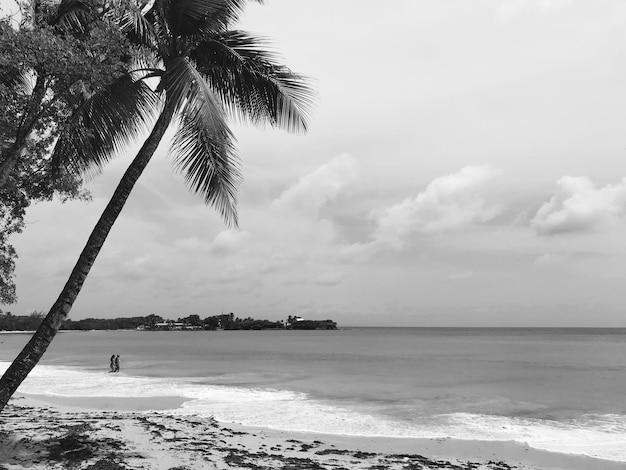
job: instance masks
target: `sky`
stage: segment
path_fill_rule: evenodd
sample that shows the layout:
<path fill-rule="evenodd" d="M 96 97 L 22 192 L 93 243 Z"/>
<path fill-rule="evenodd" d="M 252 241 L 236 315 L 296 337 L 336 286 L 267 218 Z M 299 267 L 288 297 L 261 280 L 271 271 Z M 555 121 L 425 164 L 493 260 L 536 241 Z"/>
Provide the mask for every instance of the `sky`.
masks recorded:
<path fill-rule="evenodd" d="M 238 229 L 226 227 L 215 211 L 187 191 L 182 177 L 173 169 L 165 140 L 137 185 L 98 258 L 69 316 L 73 319 L 157 314 L 172 319 L 194 314 L 204 317 L 230 311 L 241 317 L 284 319 L 289 315 L 334 320 L 341 326 L 498 326 L 626 327 L 626 314 L 626 3 L 617 1 L 551 0 L 340 0 L 267 0 L 264 5 L 250 4 L 238 27 L 268 37 L 292 70 L 310 76 L 319 96 L 307 135 L 233 125 L 243 166 Z M 12 240 L 19 254 L 17 269 L 18 303 L 4 308 L 16 314 L 48 310 L 62 288 L 90 232 L 125 169 L 142 142 L 137 142 L 88 183 L 93 199 L 92 203 L 55 201 L 34 205 L 27 213 L 27 229 Z"/>

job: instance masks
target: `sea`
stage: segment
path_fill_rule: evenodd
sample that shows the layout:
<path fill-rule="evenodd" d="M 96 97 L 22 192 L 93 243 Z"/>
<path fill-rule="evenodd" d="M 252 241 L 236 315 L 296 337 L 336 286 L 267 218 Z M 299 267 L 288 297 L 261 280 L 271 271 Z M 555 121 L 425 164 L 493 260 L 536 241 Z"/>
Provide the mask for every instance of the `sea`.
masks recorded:
<path fill-rule="evenodd" d="M 495 441 L 515 441 L 539 449 L 626 462 L 626 329 L 500 328 L 343 328 L 333 331 L 111 331 L 59 332 L 45 355 L 18 390 L 23 393 L 59 397 L 182 397 L 181 404 L 172 413 L 211 417 L 221 421 L 282 430 L 365 436 L 472 439 Z M 28 334 L 0 334 L 0 371 L 4 371 L 29 338 Z M 108 373 L 111 354 L 121 355 L 121 373 Z"/>

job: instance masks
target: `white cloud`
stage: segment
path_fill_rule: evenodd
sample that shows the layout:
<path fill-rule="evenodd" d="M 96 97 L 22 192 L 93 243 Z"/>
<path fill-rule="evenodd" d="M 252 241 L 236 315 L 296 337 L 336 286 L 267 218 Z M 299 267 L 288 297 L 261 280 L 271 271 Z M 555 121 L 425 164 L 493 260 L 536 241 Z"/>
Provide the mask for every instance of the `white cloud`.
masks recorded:
<path fill-rule="evenodd" d="M 336 265 L 339 236 L 334 220 L 321 214 L 325 205 L 335 200 L 356 176 L 356 160 L 344 154 L 325 162 L 306 174 L 283 182 L 284 191 L 268 205 L 254 205 L 242 206 L 240 217 L 242 230 L 224 230 L 219 232 L 210 243 L 195 239 L 181 240 L 176 245 L 187 250 L 189 258 L 198 253 L 197 247 L 205 243 L 201 254 L 211 260 L 210 274 L 201 274 L 202 267 L 198 266 L 198 274 L 218 283 L 229 283 L 235 288 L 261 290 L 260 282 L 266 282 L 273 286 L 281 285 L 287 282 L 301 285 L 318 286 L 336 285 L 342 281 L 343 275 Z"/>
<path fill-rule="evenodd" d="M 538 0 L 539 7 L 545 10 L 559 10 L 563 8 L 567 7 L 572 4 L 571 0 Z"/>
<path fill-rule="evenodd" d="M 468 279 L 474 277 L 474 272 L 470 271 L 464 271 L 460 272 L 454 272 L 449 274 L 447 278 L 451 281 L 456 281 Z"/>
<path fill-rule="evenodd" d="M 367 261 L 374 254 L 386 248 L 385 244 L 377 240 L 366 243 L 354 243 L 343 247 L 338 253 L 340 261 L 349 262 L 360 262 Z"/>
<path fill-rule="evenodd" d="M 145 276 L 146 267 L 151 260 L 151 256 L 138 256 L 127 260 L 121 265 L 121 269 L 122 275 L 129 279 L 143 279 Z"/>
<path fill-rule="evenodd" d="M 225 283 L 231 283 L 240 281 L 245 278 L 248 274 L 248 269 L 244 265 L 240 264 L 236 264 L 227 267 L 220 271 L 218 275 L 213 279 L 214 282 Z"/>
<path fill-rule="evenodd" d="M 511 20 L 526 12 L 531 12 L 540 14 L 560 11 L 571 4 L 571 0 L 497 0 L 497 17 L 501 22 L 506 22 Z"/>
<path fill-rule="evenodd" d="M 291 209 L 304 212 L 309 215 L 314 216 L 318 215 L 320 210 L 327 202 L 336 198 L 342 188 L 356 177 L 356 160 L 348 154 L 342 154 L 316 170 L 300 178 L 296 184 L 281 193 L 279 197 L 272 203 L 273 207 Z"/>
<path fill-rule="evenodd" d="M 233 253 L 241 250 L 245 242 L 249 239 L 250 235 L 249 231 L 234 229 L 220 231 L 211 242 L 203 238 L 196 236 L 175 240 L 174 247 L 189 253 L 194 253 L 198 255 L 205 255 L 208 253 L 215 255 L 223 255 Z"/>
<path fill-rule="evenodd" d="M 586 177 L 578 177 L 564 176 L 556 182 L 557 187 L 553 196 L 539 208 L 531 223 L 536 232 L 542 235 L 550 235 L 592 231 L 602 225 L 619 220 L 623 213 L 626 206 L 626 178 L 616 185 L 609 185 L 596 189 L 590 179 Z"/>
<path fill-rule="evenodd" d="M 210 250 L 213 253 L 223 254 L 235 252 L 241 248 L 243 244 L 249 236 L 249 232 L 242 230 L 234 230 L 225 230 L 217 234 L 211 245 Z"/>
<path fill-rule="evenodd" d="M 567 261 L 569 255 L 561 253 L 546 253 L 537 257 L 534 262 L 535 266 L 541 268 L 558 265 L 562 264 Z"/>
<path fill-rule="evenodd" d="M 373 236 L 375 240 L 395 249 L 402 248 L 405 238 L 410 234 L 416 232 L 430 234 L 460 229 L 468 225 L 487 221 L 495 217 L 500 211 L 500 207 L 488 204 L 481 195 L 485 185 L 499 173 L 489 165 L 482 166 L 468 166 L 456 173 L 437 178 L 430 183 L 425 190 L 413 198 L 407 198 L 403 201 L 388 208 L 377 214 L 372 214 L 372 218 L 376 221 L 377 229 Z"/>
<path fill-rule="evenodd" d="M 181 239 L 175 240 L 174 245 L 177 248 L 179 248 L 185 251 L 196 252 L 200 252 L 206 250 L 207 243 L 197 237 L 188 237 Z"/>
<path fill-rule="evenodd" d="M 329 271 L 317 274 L 309 273 L 305 275 L 293 276 L 284 280 L 282 284 L 289 285 L 316 286 L 328 287 L 326 286 L 335 286 L 341 283 L 345 277 L 342 271 Z"/>
<path fill-rule="evenodd" d="M 340 283 L 343 279 L 344 275 L 341 271 L 333 271 L 331 272 L 324 273 L 320 275 L 315 279 L 315 283 L 321 285 L 336 285 Z"/>

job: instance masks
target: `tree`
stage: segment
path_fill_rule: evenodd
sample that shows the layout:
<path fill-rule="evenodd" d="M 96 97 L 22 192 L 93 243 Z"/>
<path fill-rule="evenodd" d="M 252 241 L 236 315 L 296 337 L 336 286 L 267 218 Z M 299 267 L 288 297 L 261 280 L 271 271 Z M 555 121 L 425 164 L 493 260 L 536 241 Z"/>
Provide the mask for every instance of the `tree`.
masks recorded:
<path fill-rule="evenodd" d="M 0 116 L 0 187 L 4 187 L 17 172 L 19 163 L 35 154 L 39 158 L 50 153 L 50 149 L 64 130 L 62 125 L 77 107 L 85 103 L 94 93 L 125 73 L 134 49 L 112 18 L 126 5 L 126 1 L 93 0 L 89 2 L 78 0 L 24 0 L 19 2 L 22 7 L 22 20 L 19 28 L 15 28 L 9 19 L 0 20 L 0 101 L 6 112 Z"/>
<path fill-rule="evenodd" d="M 177 321 L 184 323 L 194 326 L 199 326 L 203 323 L 202 322 L 198 314 L 193 314 L 183 318 L 181 318 Z"/>
<path fill-rule="evenodd" d="M 81 174 L 62 172 L 52 176 L 50 161 L 53 145 L 63 132 L 70 132 L 71 128 L 65 124 L 77 107 L 84 106 L 93 95 L 126 71 L 132 57 L 134 48 L 112 20 L 112 15 L 121 8 L 103 0 L 95 0 L 85 3 L 74 0 L 53 1 L 23 0 L 18 2 L 22 9 L 22 21 L 18 28 L 8 19 L 0 20 L 0 108 L 4 111 L 0 116 L 0 303 L 13 303 L 16 298 L 13 276 L 17 255 L 9 240 L 12 234 L 21 232 L 24 226 L 24 213 L 31 202 L 51 199 L 55 193 L 63 199 L 88 199 L 88 193 L 80 189 L 82 182 Z M 128 125 L 128 136 L 136 135 Z"/>
<path fill-rule="evenodd" d="M 160 316 L 153 314 L 149 314 L 145 319 L 145 324 L 148 328 L 149 329 L 154 329 L 156 324 L 162 322 L 163 322 L 163 318 Z"/>
<path fill-rule="evenodd" d="M 143 79 L 158 79 L 157 91 L 162 103 L 159 116 L 147 139 L 121 179 L 110 201 L 92 232 L 64 288 L 39 328 L 0 380 L 0 411 L 5 406 L 11 396 L 42 356 L 69 312 L 110 230 L 121 211 L 133 187 L 151 158 L 171 122 L 177 117 L 178 126 L 172 145 L 175 167 L 183 173 L 190 189 L 203 197 L 205 202 L 218 210 L 227 224 L 237 225 L 236 194 L 240 179 L 233 136 L 226 122 L 226 113 L 255 124 L 267 123 L 294 132 L 306 131 L 313 94 L 305 79 L 279 64 L 273 54 L 264 50 L 262 41 L 244 32 L 229 29 L 241 13 L 245 2 L 241 0 L 156 0 L 152 3 L 140 2 L 128 10 L 123 22 L 123 28 L 135 43 L 147 48 L 146 60 L 151 59 L 153 65 L 144 67 Z M 107 150 L 85 153 L 84 140 L 96 146 L 107 142 L 112 129 L 93 121 L 87 132 L 70 133 L 62 136 L 57 147 L 68 162 L 68 168 L 84 171 L 99 169 L 112 155 Z M 72 122 L 87 122 L 99 108 L 96 100 L 89 114 L 79 109 Z M 130 118 L 123 113 L 120 127 Z M 129 73 L 126 80 L 135 83 Z"/>

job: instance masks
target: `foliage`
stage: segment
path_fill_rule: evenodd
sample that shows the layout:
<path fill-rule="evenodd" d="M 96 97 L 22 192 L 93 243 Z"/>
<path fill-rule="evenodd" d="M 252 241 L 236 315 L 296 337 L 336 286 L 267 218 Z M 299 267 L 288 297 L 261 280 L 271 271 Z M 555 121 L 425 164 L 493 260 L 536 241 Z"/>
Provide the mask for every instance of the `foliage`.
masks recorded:
<path fill-rule="evenodd" d="M 150 315 L 146 317 L 122 317 L 110 319 L 105 319 L 89 318 L 75 321 L 68 319 L 64 322 L 62 329 L 67 330 L 111 330 L 136 329 L 138 326 L 163 321 L 161 317 L 154 315 Z M 20 316 L 13 315 L 9 312 L 5 313 L 0 313 L 0 331 L 33 331 L 38 328 L 44 316 L 43 312 L 34 312 L 30 315 Z"/>
<path fill-rule="evenodd" d="M 233 136 L 227 122 L 227 110 L 236 109 L 255 123 L 261 121 L 291 131 L 305 131 L 308 126 L 308 113 L 313 94 L 304 78 L 273 62 L 270 55 L 261 53 L 256 41 L 226 41 L 220 38 L 238 18 L 246 2 L 242 0 L 156 0 L 149 2 L 129 0 L 121 25 L 130 40 L 149 51 L 143 58 L 154 58 L 143 69 L 128 73 L 129 80 L 115 81 L 111 84 L 131 87 L 132 105 L 120 113 L 106 114 L 118 108 L 118 94 L 106 90 L 86 98 L 85 106 L 79 105 L 70 122 L 89 125 L 88 132 L 65 133 L 59 140 L 63 155 L 58 161 L 64 170 L 76 172 L 98 171 L 112 156 L 116 146 L 106 146 L 110 136 L 114 142 L 124 143 L 144 121 L 142 111 L 151 109 L 152 102 L 141 103 L 152 95 L 136 89 L 143 79 L 156 79 L 156 93 L 161 100 L 160 113 L 148 137 L 127 169 L 87 241 L 65 285 L 40 326 L 0 379 L 0 411 L 40 359 L 67 317 L 105 241 L 134 187 L 153 155 L 171 123 L 177 120 L 172 149 L 175 167 L 183 174 L 190 189 L 218 211 L 227 223 L 237 225 L 236 196 L 240 175 Z M 65 15 L 74 25 L 81 24 L 81 14 Z M 76 6 L 83 2 L 66 0 Z M 227 54 L 217 53 L 221 47 Z M 144 77 L 134 78 L 143 71 Z"/>
<path fill-rule="evenodd" d="M 211 316 L 201 319 L 199 315 L 195 314 L 177 319 L 177 323 L 183 324 L 187 327 L 197 327 L 207 330 L 214 330 L 218 329 L 231 330 L 299 329 L 337 329 L 336 323 L 331 320 L 301 320 L 286 324 L 280 321 L 272 321 L 265 319 L 256 319 L 249 317 L 242 319 L 231 313 Z M 175 322 L 167 320 L 160 316 L 152 314 L 147 316 L 123 317 L 108 319 L 89 318 L 78 320 L 66 319 L 61 330 L 124 330 L 142 328 L 147 330 L 160 329 L 155 326 L 159 323 L 168 323 L 173 326 Z M 0 331 L 35 331 L 43 319 L 43 312 L 35 312 L 27 316 L 14 316 L 9 312 L 4 314 L 0 313 Z"/>
<path fill-rule="evenodd" d="M 36 311 L 27 316 L 13 316 L 10 312 L 4 313 L 0 312 L 0 331 L 35 331 L 43 319 L 43 313 Z"/>
<path fill-rule="evenodd" d="M 144 325 L 148 322 L 147 317 L 119 317 L 121 318 L 106 319 L 86 318 L 88 319 L 75 320 L 67 319 L 61 328 L 63 330 L 111 330 L 134 329 L 141 325 Z"/>
<path fill-rule="evenodd" d="M 87 201 L 91 199 L 89 193 L 81 188 L 81 179 L 65 174 L 53 181 L 50 174 L 36 169 L 41 163 L 42 157 L 38 157 L 36 153 L 32 153 L 19 162 L 14 171 L 14 177 L 4 186 L 0 188 L 0 304 L 10 304 L 16 302 L 16 291 L 14 279 L 15 261 L 18 255 L 10 242 L 10 237 L 17 233 L 21 233 L 24 228 L 26 210 L 33 201 L 39 201 L 50 200 L 56 194 L 64 201 L 71 199 Z"/>
<path fill-rule="evenodd" d="M 292 323 L 288 326 L 292 329 L 303 330 L 333 330 L 337 329 L 337 325 L 334 321 L 330 320 L 300 320 Z"/>
<path fill-rule="evenodd" d="M 129 43 L 111 18 L 112 11 L 104 16 L 103 11 L 111 2 L 95 1 L 87 3 L 64 1 L 60 2 L 21 2 L 25 18 L 17 30 L 9 19 L 0 20 L 0 109 L 4 110 L 0 118 L 0 303 L 13 303 L 16 299 L 14 272 L 17 254 L 9 241 L 10 236 L 23 230 L 25 211 L 32 202 L 49 200 L 56 194 L 64 201 L 70 199 L 89 200 L 89 194 L 81 188 L 82 176 L 63 171 L 53 175 L 50 160 L 53 146 L 62 132 L 72 132 L 69 122 L 75 111 L 117 77 L 126 73 L 137 48 Z M 68 9 L 71 4 L 82 5 L 79 10 Z M 27 8 L 29 3 L 37 5 L 34 11 Z"/>
<path fill-rule="evenodd" d="M 214 329 L 221 328 L 227 330 L 251 330 L 274 329 L 283 329 L 284 327 L 283 323 L 279 321 L 275 322 L 267 320 L 259 320 L 248 317 L 244 319 L 237 317 L 235 317 L 233 313 L 204 318 L 203 322 L 205 329 Z"/>
<path fill-rule="evenodd" d="M 174 166 L 184 177 L 190 189 L 219 211 L 227 223 L 237 224 L 236 205 L 237 190 L 241 179 L 234 137 L 226 121 L 230 117 L 255 124 L 267 124 L 295 132 L 305 132 L 308 127 L 309 112 L 313 102 L 313 93 L 306 79 L 279 63 L 276 55 L 265 50 L 266 42 L 247 33 L 228 29 L 238 18 L 246 2 L 239 0 L 187 1 L 160 1 L 150 2 L 129 0 L 121 25 L 129 40 L 140 48 L 143 54 L 139 57 L 136 75 L 156 81 L 156 92 L 175 108 L 174 113 L 178 125 L 171 147 Z M 69 167 L 75 171 L 99 171 L 111 157 L 111 152 L 84 153 L 80 138 L 77 144 L 69 143 Z M 95 124 L 93 133 L 102 134 L 101 126 Z"/>

